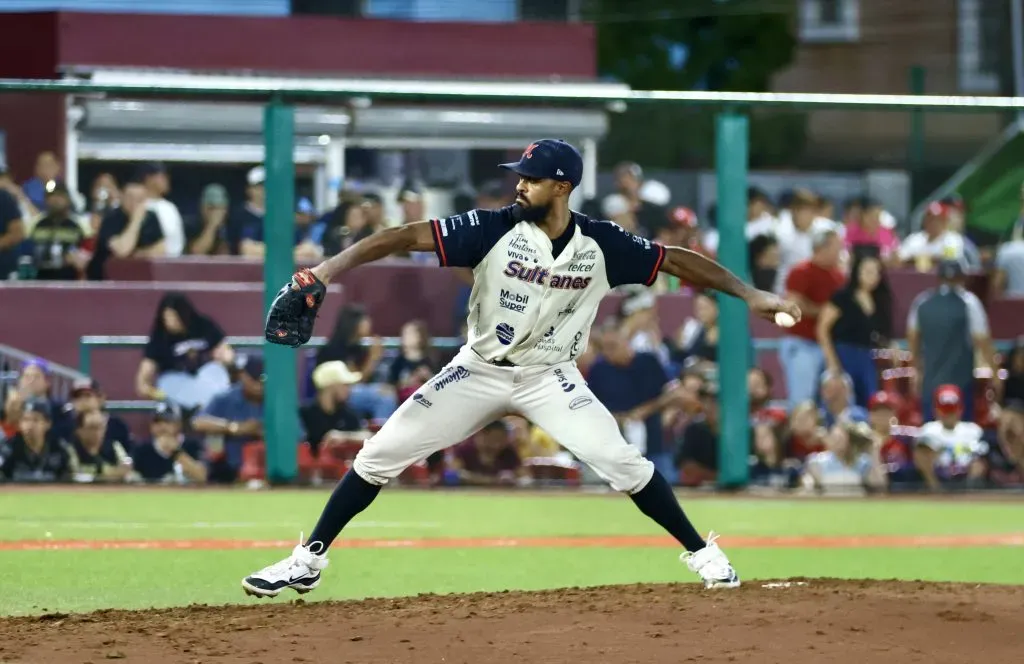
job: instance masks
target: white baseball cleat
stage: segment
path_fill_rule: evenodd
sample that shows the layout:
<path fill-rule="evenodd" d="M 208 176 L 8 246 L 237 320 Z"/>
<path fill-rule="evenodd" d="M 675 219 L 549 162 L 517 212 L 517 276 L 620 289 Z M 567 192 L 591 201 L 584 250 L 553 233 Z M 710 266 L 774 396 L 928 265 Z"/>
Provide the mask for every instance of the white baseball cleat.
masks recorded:
<path fill-rule="evenodd" d="M 291 588 L 300 594 L 308 593 L 320 584 L 321 570 L 328 566 L 328 560 L 325 553 L 317 553 L 302 544 L 302 537 L 300 534 L 300 542 L 293 550 L 290 556 L 243 579 L 241 584 L 246 594 L 259 597 L 275 597 L 284 589 Z M 322 548 L 322 543 L 316 542 L 317 548 Z"/>
<path fill-rule="evenodd" d="M 680 560 L 685 563 L 690 570 L 700 576 L 706 589 L 723 588 L 738 588 L 741 584 L 740 579 L 725 554 L 719 547 L 716 542 L 718 535 L 711 531 L 704 549 L 694 552 L 685 552 L 680 556 Z"/>

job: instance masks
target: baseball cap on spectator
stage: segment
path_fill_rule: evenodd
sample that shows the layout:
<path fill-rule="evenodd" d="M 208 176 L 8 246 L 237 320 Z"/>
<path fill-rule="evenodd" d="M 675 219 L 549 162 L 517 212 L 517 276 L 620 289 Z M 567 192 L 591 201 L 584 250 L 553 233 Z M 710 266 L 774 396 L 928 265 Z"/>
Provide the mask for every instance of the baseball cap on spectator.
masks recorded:
<path fill-rule="evenodd" d="M 422 193 L 411 185 L 409 186 L 405 186 L 398 192 L 397 199 L 400 202 L 416 202 L 422 199 Z"/>
<path fill-rule="evenodd" d="M 49 420 L 52 420 L 52 411 L 51 404 L 47 400 L 39 398 L 32 398 L 25 401 L 23 407 L 23 413 L 28 413 L 32 412 L 39 413 Z"/>
<path fill-rule="evenodd" d="M 141 164 L 136 171 L 136 178 L 140 181 L 144 181 L 145 178 L 153 175 L 162 174 L 167 172 L 166 166 L 163 163 L 154 161 Z"/>
<path fill-rule="evenodd" d="M 249 356 L 243 360 L 242 371 L 254 379 L 261 382 L 266 380 L 265 368 L 264 363 L 262 358 L 257 356 Z"/>
<path fill-rule="evenodd" d="M 950 210 L 949 206 L 940 201 L 932 201 L 925 209 L 924 220 L 926 221 L 932 219 L 941 219 L 946 217 Z"/>
<path fill-rule="evenodd" d="M 226 188 L 222 185 L 216 183 L 212 183 L 205 186 L 201 195 L 201 205 L 211 207 L 229 207 L 229 197 Z"/>
<path fill-rule="evenodd" d="M 334 385 L 341 384 L 349 385 L 359 383 L 362 379 L 362 373 L 351 371 L 345 363 L 341 361 L 330 361 L 319 365 L 313 372 L 312 377 L 314 385 L 317 389 L 323 389 Z"/>
<path fill-rule="evenodd" d="M 86 378 L 76 379 L 72 384 L 70 395 L 72 398 L 80 395 L 89 393 L 96 394 L 100 392 L 99 384 L 93 379 L 88 377 Z"/>
<path fill-rule="evenodd" d="M 21 369 L 23 371 L 30 367 L 34 366 L 40 369 L 44 375 L 50 375 L 50 369 L 48 364 L 45 360 L 38 358 L 34 358 L 23 362 Z"/>
<path fill-rule="evenodd" d="M 668 205 L 671 199 L 671 193 L 668 187 L 664 183 L 654 180 L 646 180 L 641 186 L 638 194 L 640 199 L 644 201 L 655 205 L 662 206 Z"/>
<path fill-rule="evenodd" d="M 959 413 L 962 409 L 962 395 L 958 386 L 947 384 L 938 387 L 934 394 L 934 406 L 937 413 L 945 414 Z"/>
<path fill-rule="evenodd" d="M 938 275 L 941 279 L 952 280 L 957 279 L 965 275 L 964 267 L 960 261 L 955 259 L 948 259 L 940 262 L 938 268 Z"/>
<path fill-rule="evenodd" d="M 260 166 L 256 166 L 249 170 L 247 174 L 247 184 L 250 186 L 257 186 L 265 184 L 266 174 L 265 169 L 261 164 Z"/>
<path fill-rule="evenodd" d="M 833 236 L 837 236 L 837 230 L 834 228 L 822 228 L 812 231 L 812 247 L 815 251 L 822 247 L 830 241 Z"/>
<path fill-rule="evenodd" d="M 953 194 L 944 198 L 940 201 L 948 209 L 955 209 L 963 211 L 965 208 L 965 203 L 963 198 L 957 194 Z"/>
<path fill-rule="evenodd" d="M 499 164 L 499 167 L 513 172 L 524 177 L 540 179 L 550 179 L 568 182 L 574 187 L 579 186 L 583 172 L 583 158 L 575 147 L 562 139 L 542 139 L 530 144 L 526 149 L 518 162 Z"/>
<path fill-rule="evenodd" d="M 678 206 L 669 210 L 668 218 L 672 225 L 689 228 L 695 228 L 698 224 L 698 220 L 695 212 L 690 208 L 683 206 Z"/>
<path fill-rule="evenodd" d="M 886 408 L 892 410 L 898 410 L 900 406 L 900 400 L 898 396 L 887 391 L 879 391 L 870 397 L 868 404 L 868 409 L 873 410 L 881 408 Z"/>
<path fill-rule="evenodd" d="M 624 174 L 630 174 L 637 180 L 643 180 L 643 171 L 639 164 L 632 162 L 622 162 L 615 167 L 614 171 L 615 175 Z"/>
<path fill-rule="evenodd" d="M 154 421 L 161 422 L 181 422 L 182 418 L 182 413 L 179 407 L 170 402 L 160 402 L 156 407 L 154 414 Z"/>
<path fill-rule="evenodd" d="M 626 213 L 630 210 L 630 204 L 624 195 L 617 194 L 611 194 L 605 197 L 602 202 L 602 213 L 605 218 L 613 218 Z"/>
<path fill-rule="evenodd" d="M 296 212 L 300 214 L 311 215 L 315 213 L 315 209 L 311 200 L 307 197 L 302 197 L 297 200 L 296 207 Z"/>

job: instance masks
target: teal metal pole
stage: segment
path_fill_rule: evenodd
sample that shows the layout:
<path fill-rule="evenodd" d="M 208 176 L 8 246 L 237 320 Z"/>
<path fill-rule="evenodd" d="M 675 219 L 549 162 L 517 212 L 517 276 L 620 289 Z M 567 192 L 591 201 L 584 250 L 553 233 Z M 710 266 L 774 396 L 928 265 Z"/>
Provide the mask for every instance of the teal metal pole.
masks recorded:
<path fill-rule="evenodd" d="M 294 110 L 277 99 L 273 99 L 264 109 L 264 122 L 266 207 L 264 222 L 264 240 L 266 248 L 264 268 L 265 292 L 265 312 L 281 287 L 290 280 L 294 270 L 293 248 L 295 231 L 294 204 Z M 296 350 L 264 341 L 263 348 L 266 376 L 264 403 L 267 480 L 273 483 L 291 482 L 297 477 L 297 445 L 300 434 L 298 415 L 297 360 Z"/>
<path fill-rule="evenodd" d="M 751 359 L 751 339 L 748 309 L 741 300 L 722 294 L 719 298 L 719 418 L 720 423 L 718 484 L 724 488 L 736 488 L 747 484 L 749 477 L 748 461 L 750 450 L 749 398 L 747 388 L 747 374 Z M 716 117 L 716 161 L 719 243 L 719 262 L 744 279 L 749 279 L 748 252 L 745 231 L 747 214 L 748 118 L 742 114 L 727 112 Z"/>
<path fill-rule="evenodd" d="M 84 339 L 80 339 L 79 344 L 79 371 L 87 376 L 91 376 L 91 349 Z"/>

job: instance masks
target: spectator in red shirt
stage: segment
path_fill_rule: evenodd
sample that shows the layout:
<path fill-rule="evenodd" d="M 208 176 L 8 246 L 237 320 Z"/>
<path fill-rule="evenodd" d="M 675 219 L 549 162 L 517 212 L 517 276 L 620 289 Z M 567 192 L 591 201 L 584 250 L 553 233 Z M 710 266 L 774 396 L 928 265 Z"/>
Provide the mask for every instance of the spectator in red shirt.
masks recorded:
<path fill-rule="evenodd" d="M 798 303 L 803 313 L 803 317 L 780 342 L 780 359 L 785 372 L 790 407 L 815 398 L 818 378 L 823 369 L 824 357 L 816 337 L 817 318 L 823 307 L 846 280 L 839 268 L 840 257 L 843 246 L 837 231 L 829 229 L 814 234 L 812 238 L 813 254 L 810 260 L 796 264 L 786 278 L 785 289 L 787 297 Z"/>
<path fill-rule="evenodd" d="M 816 405 L 810 401 L 806 401 L 795 407 L 790 415 L 789 430 L 786 440 L 786 452 L 788 456 L 802 461 L 811 453 L 824 451 L 826 431 L 822 426 L 820 413 Z"/>
<path fill-rule="evenodd" d="M 914 475 L 914 466 L 911 452 L 907 441 L 892 434 L 893 426 L 899 422 L 896 414 L 901 408 L 901 400 L 898 395 L 885 391 L 878 391 L 868 401 L 870 427 L 874 435 L 881 439 L 880 457 L 891 479 L 897 482 L 901 479 L 910 480 Z"/>

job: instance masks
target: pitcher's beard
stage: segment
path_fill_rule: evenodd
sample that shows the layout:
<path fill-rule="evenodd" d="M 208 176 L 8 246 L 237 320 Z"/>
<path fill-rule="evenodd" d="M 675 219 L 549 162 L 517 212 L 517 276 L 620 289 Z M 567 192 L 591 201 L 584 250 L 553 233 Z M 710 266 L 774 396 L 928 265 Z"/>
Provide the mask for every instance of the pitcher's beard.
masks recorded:
<path fill-rule="evenodd" d="M 518 219 L 534 223 L 538 223 L 546 219 L 551 209 L 551 205 L 547 205 L 539 206 L 535 205 L 525 206 L 518 202 L 514 205 Z"/>

